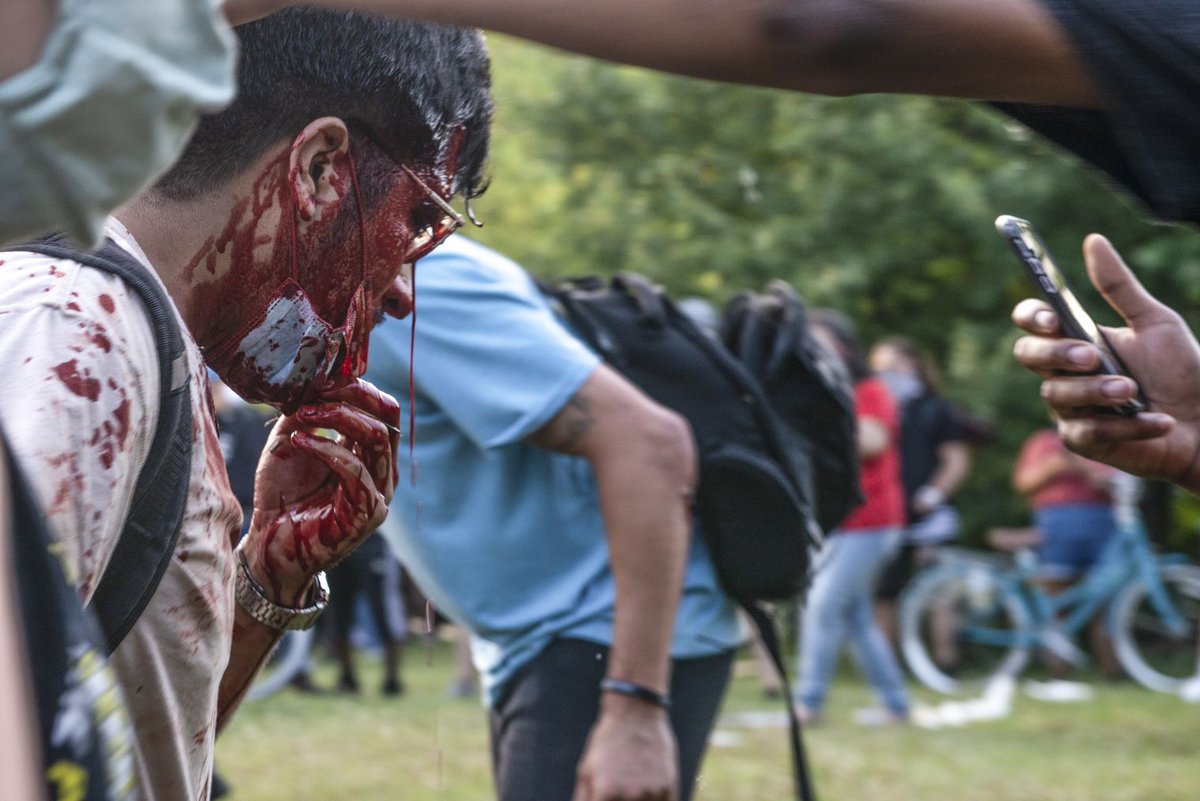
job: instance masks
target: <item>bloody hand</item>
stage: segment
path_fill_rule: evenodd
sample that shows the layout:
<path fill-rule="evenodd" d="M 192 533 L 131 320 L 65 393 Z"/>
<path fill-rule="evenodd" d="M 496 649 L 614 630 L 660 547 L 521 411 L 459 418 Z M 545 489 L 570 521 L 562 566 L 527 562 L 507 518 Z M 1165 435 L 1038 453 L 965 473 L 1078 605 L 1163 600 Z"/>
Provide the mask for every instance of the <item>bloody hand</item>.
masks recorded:
<path fill-rule="evenodd" d="M 320 402 L 278 419 L 257 468 L 252 521 L 243 546 L 254 574 L 280 605 L 299 607 L 314 574 L 337 563 L 383 522 L 397 481 L 395 455 L 399 438 L 399 407 L 394 399 L 359 379 L 354 384 L 325 394 Z M 335 431 L 336 437 L 318 433 L 322 429 Z"/>

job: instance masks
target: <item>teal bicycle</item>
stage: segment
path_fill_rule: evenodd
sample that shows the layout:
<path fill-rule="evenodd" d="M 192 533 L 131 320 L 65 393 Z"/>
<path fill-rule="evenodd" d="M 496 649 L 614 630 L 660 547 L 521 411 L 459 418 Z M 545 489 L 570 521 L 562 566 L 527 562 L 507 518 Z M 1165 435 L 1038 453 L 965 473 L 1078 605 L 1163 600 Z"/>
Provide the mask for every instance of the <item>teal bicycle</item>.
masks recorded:
<path fill-rule="evenodd" d="M 1130 477 L 1121 477 L 1115 488 L 1114 509 L 1118 530 L 1099 561 L 1081 581 L 1058 595 L 1046 595 L 1033 581 L 1038 561 L 1029 547 L 1017 547 L 1013 559 L 991 552 L 951 549 L 910 584 L 900 601 L 901 650 L 911 671 L 920 682 L 937 692 L 952 693 L 974 690 L 1001 676 L 1015 677 L 1025 668 L 1032 653 L 1041 650 L 1076 666 L 1089 661 L 1075 639 L 1097 613 L 1104 614 L 1118 662 L 1133 680 L 1152 690 L 1191 697 L 1200 687 L 1200 568 L 1182 556 L 1155 554 L 1135 505 L 1141 483 Z"/>

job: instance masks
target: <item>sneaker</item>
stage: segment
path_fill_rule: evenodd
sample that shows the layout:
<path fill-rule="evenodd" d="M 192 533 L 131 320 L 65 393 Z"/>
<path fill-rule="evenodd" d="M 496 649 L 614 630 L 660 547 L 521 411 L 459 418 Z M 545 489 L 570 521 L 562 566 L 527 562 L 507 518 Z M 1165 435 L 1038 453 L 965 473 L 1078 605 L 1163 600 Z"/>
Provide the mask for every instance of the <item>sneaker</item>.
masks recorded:
<path fill-rule="evenodd" d="M 856 710 L 854 717 L 857 724 L 868 727 L 886 727 L 907 725 L 909 721 L 909 715 L 901 715 L 885 708 L 865 708 Z"/>
<path fill-rule="evenodd" d="M 381 691 L 384 696 L 394 697 L 402 695 L 404 691 L 404 684 L 397 678 L 388 678 L 383 683 Z"/>

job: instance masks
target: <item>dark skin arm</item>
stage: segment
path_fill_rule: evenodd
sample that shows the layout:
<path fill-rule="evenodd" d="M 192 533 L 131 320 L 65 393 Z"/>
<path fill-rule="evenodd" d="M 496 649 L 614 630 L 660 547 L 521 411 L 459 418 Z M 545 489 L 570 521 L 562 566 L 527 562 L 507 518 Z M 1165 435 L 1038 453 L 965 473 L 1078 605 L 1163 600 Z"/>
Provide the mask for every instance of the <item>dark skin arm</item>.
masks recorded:
<path fill-rule="evenodd" d="M 613 641 L 607 675 L 666 692 L 669 686 L 669 652 L 690 538 L 690 498 L 696 482 L 695 454 L 690 430 L 680 416 L 655 404 L 611 369 L 602 364 L 550 422 L 525 440 L 531 445 L 584 458 L 590 463 L 596 482 L 616 588 Z M 600 714 L 579 767 L 574 801 L 671 801 L 678 785 L 676 746 L 665 710 L 643 701 L 611 693 L 603 695 Z"/>
<path fill-rule="evenodd" d="M 1078 57 L 1051 16 L 1036 0 L 655 0 L 595 0 L 584 5 L 574 0 L 465 0 L 449 3 L 438 0 L 322 0 L 315 4 L 359 9 L 443 23 L 487 28 L 586 55 L 696 77 L 830 95 L 893 92 L 1090 107 L 1099 106 L 1099 96 Z M 231 15 L 260 14 L 288 4 L 279 0 L 230 0 Z"/>

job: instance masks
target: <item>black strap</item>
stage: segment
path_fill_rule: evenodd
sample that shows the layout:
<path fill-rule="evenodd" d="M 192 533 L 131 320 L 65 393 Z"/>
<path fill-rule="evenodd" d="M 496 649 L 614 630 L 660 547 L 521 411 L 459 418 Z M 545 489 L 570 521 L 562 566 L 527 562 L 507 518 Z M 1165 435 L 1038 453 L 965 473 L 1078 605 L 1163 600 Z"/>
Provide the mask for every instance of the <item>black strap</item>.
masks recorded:
<path fill-rule="evenodd" d="M 73 261 L 119 277 L 142 301 L 149 317 L 159 355 L 160 393 L 158 422 L 146 461 L 140 472 L 125 525 L 90 603 L 101 625 L 109 653 L 115 650 L 138 618 L 156 590 L 177 543 L 185 509 L 190 473 L 193 436 L 189 376 L 183 337 L 174 309 L 161 285 L 142 263 L 108 239 L 96 253 L 87 253 L 67 246 L 60 236 L 10 249 Z"/>
<path fill-rule="evenodd" d="M 760 604 L 744 604 L 743 607 L 753 622 L 769 655 L 782 684 L 783 693 L 788 715 L 796 797 L 802 801 L 816 801 L 804 748 L 800 722 L 795 711 L 786 669 L 783 663 L 781 647 L 772 615 Z"/>

